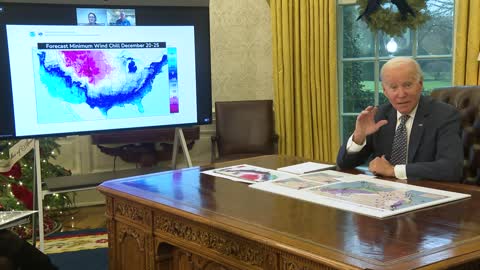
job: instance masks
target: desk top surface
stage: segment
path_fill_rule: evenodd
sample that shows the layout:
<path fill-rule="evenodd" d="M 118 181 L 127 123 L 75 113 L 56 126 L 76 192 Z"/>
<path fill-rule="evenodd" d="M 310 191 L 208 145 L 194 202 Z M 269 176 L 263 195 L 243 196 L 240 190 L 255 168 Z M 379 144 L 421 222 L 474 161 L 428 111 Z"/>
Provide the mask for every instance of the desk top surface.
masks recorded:
<path fill-rule="evenodd" d="M 420 267 L 443 261 L 448 264 L 480 258 L 480 188 L 467 185 L 427 181 L 412 181 L 408 184 L 471 194 L 471 198 L 414 211 L 384 219 L 379 219 L 283 196 L 249 188 L 247 184 L 202 174 L 199 167 L 185 169 L 125 178 L 105 182 L 99 187 L 100 191 L 117 196 L 133 199 L 153 207 L 175 209 L 175 213 L 181 213 L 200 222 L 208 220 L 208 224 L 266 241 L 273 242 L 278 246 L 294 249 L 299 253 L 307 253 L 343 262 L 360 268 L 381 269 L 404 269 Z M 300 162 L 300 159 L 273 155 L 217 164 L 218 168 L 239 164 L 249 164 L 274 169 Z"/>

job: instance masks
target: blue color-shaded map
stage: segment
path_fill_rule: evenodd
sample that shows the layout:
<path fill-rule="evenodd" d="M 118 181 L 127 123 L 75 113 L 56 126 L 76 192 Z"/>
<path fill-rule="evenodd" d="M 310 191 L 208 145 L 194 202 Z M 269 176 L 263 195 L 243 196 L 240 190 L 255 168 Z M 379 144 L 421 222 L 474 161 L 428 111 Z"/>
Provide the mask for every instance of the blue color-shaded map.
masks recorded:
<path fill-rule="evenodd" d="M 38 57 L 38 72 L 35 72 L 36 80 L 37 119 L 39 123 L 52 123 L 82 121 L 105 119 L 128 118 L 143 116 L 151 116 L 168 115 L 170 110 L 168 71 L 167 65 L 168 61 L 165 49 L 131 50 L 52 50 L 36 51 L 33 57 Z"/>

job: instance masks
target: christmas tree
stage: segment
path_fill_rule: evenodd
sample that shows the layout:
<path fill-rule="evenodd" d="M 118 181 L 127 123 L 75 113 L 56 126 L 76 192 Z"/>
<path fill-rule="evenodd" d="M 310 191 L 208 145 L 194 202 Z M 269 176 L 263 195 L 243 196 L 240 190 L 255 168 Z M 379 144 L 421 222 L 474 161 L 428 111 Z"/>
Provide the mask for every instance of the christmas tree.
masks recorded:
<path fill-rule="evenodd" d="M 6 211 L 15 210 L 29 210 L 33 209 L 33 186 L 35 185 L 34 176 L 34 152 L 32 150 L 14 164 L 10 170 L 6 172 L 0 172 L 0 210 Z M 52 164 L 50 161 L 56 159 L 56 155 L 60 153 L 60 146 L 53 138 L 43 138 L 39 140 L 41 163 L 41 175 L 42 179 L 54 177 L 71 175 L 71 172 L 61 166 Z M 44 229 L 46 233 L 52 229 L 53 223 L 52 217 L 58 217 L 59 213 L 72 206 L 74 202 L 67 192 L 60 194 L 45 195 L 43 202 L 45 211 L 44 220 L 45 224 Z M 9 160 L 9 149 L 20 140 L 0 140 L 0 160 Z M 29 237 L 31 228 L 22 227 L 22 229 L 16 228 L 21 236 Z"/>

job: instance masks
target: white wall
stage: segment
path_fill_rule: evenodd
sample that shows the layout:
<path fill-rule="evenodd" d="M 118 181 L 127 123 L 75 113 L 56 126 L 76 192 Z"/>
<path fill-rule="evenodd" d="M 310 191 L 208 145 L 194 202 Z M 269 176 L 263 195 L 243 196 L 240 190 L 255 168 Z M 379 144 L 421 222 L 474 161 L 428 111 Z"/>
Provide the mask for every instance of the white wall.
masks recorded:
<path fill-rule="evenodd" d="M 255 99 L 273 99 L 272 54 L 272 41 L 270 11 L 267 2 L 262 0 L 210 0 L 211 47 L 212 55 L 212 78 L 213 102 L 220 101 Z"/>

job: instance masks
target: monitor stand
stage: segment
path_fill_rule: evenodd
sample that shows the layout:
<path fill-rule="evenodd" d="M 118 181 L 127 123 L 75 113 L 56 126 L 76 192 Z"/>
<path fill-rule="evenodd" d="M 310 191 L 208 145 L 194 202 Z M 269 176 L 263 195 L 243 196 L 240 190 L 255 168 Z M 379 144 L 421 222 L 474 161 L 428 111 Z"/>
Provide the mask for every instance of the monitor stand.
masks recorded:
<path fill-rule="evenodd" d="M 176 127 L 175 130 L 175 134 L 173 147 L 172 154 L 172 169 L 176 169 L 177 157 L 178 149 L 179 149 L 178 145 L 180 142 L 181 146 L 181 147 L 186 159 L 188 167 L 192 167 L 192 162 L 190 157 L 189 152 L 185 139 L 182 128 Z"/>

